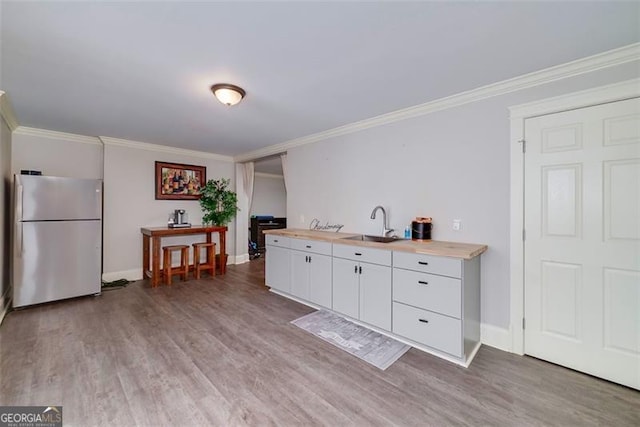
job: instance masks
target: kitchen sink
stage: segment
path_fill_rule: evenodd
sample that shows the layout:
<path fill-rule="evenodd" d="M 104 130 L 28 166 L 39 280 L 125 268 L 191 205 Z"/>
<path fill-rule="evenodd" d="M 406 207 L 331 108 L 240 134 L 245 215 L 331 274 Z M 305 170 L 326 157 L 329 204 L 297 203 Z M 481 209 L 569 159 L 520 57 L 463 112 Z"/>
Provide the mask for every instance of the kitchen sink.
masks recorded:
<path fill-rule="evenodd" d="M 387 237 L 372 235 L 357 235 L 350 237 L 344 238 L 344 240 L 364 241 L 373 242 L 384 243 L 388 243 L 400 240 L 403 240 L 397 237 Z"/>

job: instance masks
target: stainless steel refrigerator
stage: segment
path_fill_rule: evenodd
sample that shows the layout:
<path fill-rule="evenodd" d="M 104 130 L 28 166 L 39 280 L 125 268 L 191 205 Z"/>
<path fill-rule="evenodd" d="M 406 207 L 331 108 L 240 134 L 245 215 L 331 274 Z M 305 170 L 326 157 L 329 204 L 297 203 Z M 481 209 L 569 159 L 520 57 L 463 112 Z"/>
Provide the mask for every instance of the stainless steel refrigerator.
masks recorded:
<path fill-rule="evenodd" d="M 78 179 L 44 176 L 14 175 L 15 225 L 13 237 L 13 307 L 20 307 L 85 295 L 99 294 L 101 290 L 102 196 L 102 180 Z"/>

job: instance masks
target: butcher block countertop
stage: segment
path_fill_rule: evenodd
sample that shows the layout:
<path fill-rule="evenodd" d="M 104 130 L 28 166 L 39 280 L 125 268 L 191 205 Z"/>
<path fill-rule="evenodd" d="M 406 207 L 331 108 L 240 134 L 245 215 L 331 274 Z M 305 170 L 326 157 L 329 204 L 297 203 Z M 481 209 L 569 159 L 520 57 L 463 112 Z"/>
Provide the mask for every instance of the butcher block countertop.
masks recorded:
<path fill-rule="evenodd" d="M 345 240 L 345 238 L 356 236 L 360 234 L 354 233 L 338 233 L 334 232 L 298 229 L 277 229 L 275 230 L 267 230 L 263 233 L 278 235 L 295 238 L 300 238 L 327 241 L 333 243 L 376 248 L 430 255 L 450 257 L 464 259 L 471 259 L 485 252 L 488 249 L 486 245 L 431 240 L 427 241 L 419 241 L 400 239 L 390 243 L 383 243 L 367 241 Z"/>
<path fill-rule="evenodd" d="M 300 229 L 288 228 L 284 229 L 264 230 L 264 235 L 269 234 L 278 235 L 295 238 L 309 239 L 323 241 L 333 242 L 337 240 L 358 235 L 359 234 L 337 232 L 321 231 L 316 230 Z"/>
<path fill-rule="evenodd" d="M 401 241 L 386 244 L 390 245 L 392 250 L 410 252 L 431 255 L 451 257 L 465 259 L 471 259 L 483 253 L 488 249 L 487 245 L 440 241 L 431 240 L 427 241 L 399 240 Z"/>

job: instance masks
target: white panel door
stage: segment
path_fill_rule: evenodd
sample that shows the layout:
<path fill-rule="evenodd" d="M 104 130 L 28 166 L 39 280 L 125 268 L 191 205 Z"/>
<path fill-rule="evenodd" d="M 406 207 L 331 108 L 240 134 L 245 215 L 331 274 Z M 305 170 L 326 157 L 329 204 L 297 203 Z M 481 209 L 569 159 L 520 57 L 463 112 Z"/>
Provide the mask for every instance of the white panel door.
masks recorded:
<path fill-rule="evenodd" d="M 625 385 L 640 389 L 640 100 L 632 99 L 528 119 L 525 123 L 526 152 L 525 157 L 525 353 Z"/>

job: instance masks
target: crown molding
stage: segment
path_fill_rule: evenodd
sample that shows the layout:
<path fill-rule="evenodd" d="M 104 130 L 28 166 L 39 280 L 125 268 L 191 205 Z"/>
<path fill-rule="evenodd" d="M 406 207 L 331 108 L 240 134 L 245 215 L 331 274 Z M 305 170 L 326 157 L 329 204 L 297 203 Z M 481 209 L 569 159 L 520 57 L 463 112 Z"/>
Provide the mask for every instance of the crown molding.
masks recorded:
<path fill-rule="evenodd" d="M 254 173 L 255 177 L 258 177 L 274 179 L 284 179 L 284 177 L 283 175 L 267 173 L 260 172 L 256 172 Z"/>
<path fill-rule="evenodd" d="M 101 136 L 99 138 L 104 145 L 108 145 L 150 151 L 167 153 L 175 155 L 180 155 L 200 158 L 204 158 L 227 162 L 234 162 L 234 158 L 230 156 L 226 156 L 212 153 L 198 151 L 179 148 L 142 142 L 116 138 Z"/>
<path fill-rule="evenodd" d="M 593 72 L 598 70 L 612 67 L 640 60 L 640 43 L 634 43 L 626 46 L 577 60 L 562 64 L 470 90 L 415 106 L 359 121 L 322 132 L 287 141 L 238 155 L 233 158 L 237 162 L 245 162 L 285 152 L 289 149 L 339 136 L 350 134 L 370 128 L 400 121 L 467 104 L 494 97 Z"/>
<path fill-rule="evenodd" d="M 597 104 L 612 102 L 624 99 L 640 97 L 640 78 L 636 78 L 604 86 L 583 90 L 569 94 L 513 106 L 509 108 L 511 119 L 519 119 L 531 117 L 563 111 L 570 109 L 575 109 Z"/>
<path fill-rule="evenodd" d="M 8 94 L 4 91 L 0 91 L 0 117 L 2 117 L 11 131 L 15 131 L 19 126 L 17 119 L 10 102 L 8 98 Z"/>
<path fill-rule="evenodd" d="M 103 145 L 97 137 L 92 137 L 83 135 L 61 132 L 43 129 L 19 126 L 13 133 L 17 135 L 23 135 L 34 136 L 44 138 L 55 139 L 74 142 L 84 143 L 94 145 Z"/>

